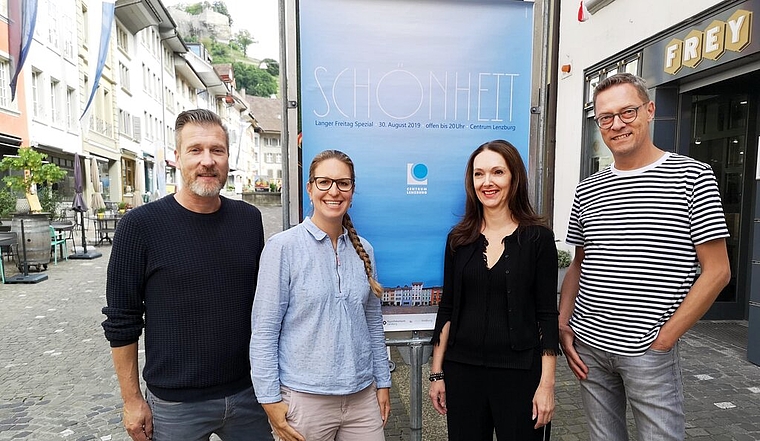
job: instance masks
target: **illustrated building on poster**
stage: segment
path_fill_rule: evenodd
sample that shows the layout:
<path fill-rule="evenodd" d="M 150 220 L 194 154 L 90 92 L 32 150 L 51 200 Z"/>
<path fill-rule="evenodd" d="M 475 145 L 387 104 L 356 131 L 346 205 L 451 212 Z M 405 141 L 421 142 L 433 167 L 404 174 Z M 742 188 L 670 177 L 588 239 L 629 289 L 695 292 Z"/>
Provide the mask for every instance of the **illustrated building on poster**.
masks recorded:
<path fill-rule="evenodd" d="M 440 303 L 442 292 L 442 287 L 424 287 L 422 282 L 412 282 L 411 285 L 399 286 L 392 288 L 385 288 L 382 297 L 382 305 L 387 306 L 435 306 Z"/>

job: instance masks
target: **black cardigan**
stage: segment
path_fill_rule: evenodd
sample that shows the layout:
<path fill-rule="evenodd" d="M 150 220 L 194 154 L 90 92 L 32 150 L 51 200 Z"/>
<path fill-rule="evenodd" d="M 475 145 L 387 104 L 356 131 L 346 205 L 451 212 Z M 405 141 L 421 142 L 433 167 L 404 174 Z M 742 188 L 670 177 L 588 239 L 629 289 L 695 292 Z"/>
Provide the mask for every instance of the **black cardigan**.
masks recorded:
<path fill-rule="evenodd" d="M 557 299 L 557 252 L 552 231 L 542 226 L 526 226 L 520 228 L 504 239 L 505 245 L 510 251 L 509 271 L 505 288 L 508 298 L 509 311 L 504 311 L 509 324 L 511 349 L 517 351 L 533 348 L 540 348 L 542 354 L 560 355 L 559 344 Z M 478 245 L 480 241 L 461 246 L 452 252 L 450 245 L 451 236 L 449 235 L 445 251 L 443 292 L 437 315 L 432 342 L 436 346 L 439 342 L 441 330 L 447 322 L 451 322 L 448 339 L 448 346 L 455 346 L 460 312 L 462 285 L 462 274 L 465 264 L 472 258 L 482 259 L 482 252 Z"/>

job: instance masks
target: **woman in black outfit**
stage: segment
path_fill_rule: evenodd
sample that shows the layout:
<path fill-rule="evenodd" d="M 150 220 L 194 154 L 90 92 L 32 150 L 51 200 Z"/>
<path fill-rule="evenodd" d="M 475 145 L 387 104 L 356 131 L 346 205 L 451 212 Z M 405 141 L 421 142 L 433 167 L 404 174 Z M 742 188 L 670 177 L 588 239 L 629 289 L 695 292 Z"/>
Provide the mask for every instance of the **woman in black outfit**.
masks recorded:
<path fill-rule="evenodd" d="M 529 203 L 526 169 L 518 151 L 508 141 L 496 140 L 481 145 L 473 152 L 467 164 L 465 180 L 466 200 L 464 216 L 448 235 L 445 257 L 443 293 L 434 331 L 429 393 L 436 411 L 447 416 L 449 440 L 492 441 L 494 429 L 499 440 L 548 440 L 554 408 L 554 392 L 556 357 L 559 353 L 557 297 L 557 254 L 552 231 L 545 227 Z"/>

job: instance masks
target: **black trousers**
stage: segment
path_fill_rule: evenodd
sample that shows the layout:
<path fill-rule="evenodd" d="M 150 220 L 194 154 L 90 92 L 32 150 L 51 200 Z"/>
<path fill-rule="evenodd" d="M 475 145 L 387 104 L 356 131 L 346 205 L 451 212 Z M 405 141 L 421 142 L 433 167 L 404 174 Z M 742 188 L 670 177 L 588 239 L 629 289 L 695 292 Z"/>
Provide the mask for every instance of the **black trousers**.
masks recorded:
<path fill-rule="evenodd" d="M 444 360 L 443 368 L 445 376 L 448 435 L 449 441 L 492 441 L 495 429 L 498 441 L 549 441 L 550 424 L 537 430 L 533 428 L 535 422 L 532 418 L 532 400 L 540 380 L 541 372 L 540 357 L 537 357 L 530 370 L 506 369 L 471 365 Z"/>

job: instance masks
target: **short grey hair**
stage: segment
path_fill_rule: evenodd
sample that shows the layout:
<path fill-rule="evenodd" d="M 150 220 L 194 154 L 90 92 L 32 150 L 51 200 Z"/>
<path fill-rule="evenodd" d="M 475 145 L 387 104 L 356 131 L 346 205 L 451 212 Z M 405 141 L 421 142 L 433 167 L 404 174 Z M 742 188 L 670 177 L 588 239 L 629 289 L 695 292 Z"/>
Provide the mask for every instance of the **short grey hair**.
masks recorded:
<path fill-rule="evenodd" d="M 223 129 L 225 137 L 225 144 L 229 154 L 229 133 L 221 118 L 215 113 L 206 109 L 192 109 L 181 112 L 177 117 L 175 124 L 175 144 L 176 148 L 180 147 L 181 132 L 186 124 L 197 124 L 203 126 L 218 126 Z"/>
<path fill-rule="evenodd" d="M 617 73 L 606 78 L 598 83 L 593 92 L 593 98 L 594 106 L 596 105 L 596 101 L 598 94 L 616 85 L 629 84 L 635 88 L 640 98 L 645 102 L 651 101 L 646 84 L 646 81 L 641 77 L 628 73 Z"/>

